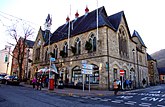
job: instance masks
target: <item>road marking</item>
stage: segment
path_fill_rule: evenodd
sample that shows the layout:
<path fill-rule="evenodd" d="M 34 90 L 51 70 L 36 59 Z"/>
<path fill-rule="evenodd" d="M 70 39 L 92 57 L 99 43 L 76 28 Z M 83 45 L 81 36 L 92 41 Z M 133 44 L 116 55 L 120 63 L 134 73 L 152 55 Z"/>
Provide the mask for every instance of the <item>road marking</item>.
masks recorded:
<path fill-rule="evenodd" d="M 165 107 L 164 105 L 156 105 L 159 107 Z"/>
<path fill-rule="evenodd" d="M 75 95 L 71 96 L 76 98 L 81 97 L 77 95 Z"/>
<path fill-rule="evenodd" d="M 137 103 L 138 102 L 131 101 L 127 101 L 129 102 L 125 102 L 125 104 L 133 105 Z"/>
<path fill-rule="evenodd" d="M 85 96 L 80 98 L 86 99 L 90 99 L 92 97 Z"/>
<path fill-rule="evenodd" d="M 119 96 L 117 97 L 116 98 L 128 99 L 134 97 L 132 96 Z"/>
<path fill-rule="evenodd" d="M 94 97 L 93 99 L 93 97 L 89 99 L 96 100 L 100 100 L 101 98 Z"/>
<path fill-rule="evenodd" d="M 100 101 L 106 101 L 104 102 L 109 101 L 112 99 L 108 99 L 104 98 L 106 99 L 100 99 Z"/>
<path fill-rule="evenodd" d="M 140 104 L 138 105 L 140 106 L 147 107 L 151 107 L 149 106 L 153 104 L 148 103 L 142 103 Z"/>
<path fill-rule="evenodd" d="M 120 103 L 124 101 L 122 100 L 116 100 L 114 101 L 110 101 L 114 103 Z"/>

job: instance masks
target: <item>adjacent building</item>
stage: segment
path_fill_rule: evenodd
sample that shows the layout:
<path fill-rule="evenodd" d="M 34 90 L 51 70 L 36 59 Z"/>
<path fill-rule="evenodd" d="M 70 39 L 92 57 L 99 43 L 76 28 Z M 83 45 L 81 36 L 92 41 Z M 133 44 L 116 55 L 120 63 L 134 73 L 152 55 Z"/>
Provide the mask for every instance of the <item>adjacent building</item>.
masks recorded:
<path fill-rule="evenodd" d="M 31 78 L 31 72 L 32 56 L 33 50 L 32 48 L 34 44 L 34 41 L 28 40 L 25 41 L 24 55 L 22 67 L 22 77 L 23 79 L 27 79 Z M 22 43 L 24 39 L 22 38 L 20 38 L 17 44 L 13 50 L 12 65 L 11 71 L 11 75 L 14 75 L 19 76 L 20 71 L 19 70 L 18 61 L 18 57 L 19 51 L 18 53 L 19 49 L 21 52 L 23 49 L 23 47 L 18 47 L 17 45 L 21 44 Z M 23 54 L 22 52 L 21 54 Z"/>
<path fill-rule="evenodd" d="M 159 82 L 159 75 L 157 65 L 157 61 L 154 59 L 148 54 L 147 55 L 148 65 L 149 79 L 150 85 L 157 85 Z"/>
<path fill-rule="evenodd" d="M 5 46 L 5 49 L 0 50 L 0 74 L 3 73 L 5 73 L 9 75 L 11 70 L 11 64 L 12 60 L 11 53 L 11 47 L 9 46 Z"/>
<path fill-rule="evenodd" d="M 63 80 L 65 85 L 75 85 L 76 82 L 78 85 L 82 85 L 82 82 L 85 81 L 85 85 L 87 86 L 90 80 L 91 88 L 98 89 L 113 89 L 113 81 L 118 78 L 122 81 L 122 85 L 126 79 L 132 80 L 132 84 L 134 88 L 142 86 L 142 82 L 143 78 L 147 80 L 147 84 L 149 84 L 148 69 L 146 47 L 140 36 L 137 31 L 133 31 L 133 35 L 131 35 L 124 12 L 122 11 L 109 16 L 108 16 L 104 7 L 101 7 L 96 10 L 90 12 L 87 6 L 84 15 L 79 16 L 78 11 L 75 15 L 75 19 L 71 20 L 67 16 L 66 23 L 58 27 L 57 30 L 52 33 L 48 30 L 39 29 L 38 34 L 33 47 L 33 62 L 32 69 L 33 73 L 42 68 L 49 67 L 50 63 L 50 52 L 57 59 L 51 63 L 55 64 L 58 70 L 58 74 L 55 74 L 56 81 L 59 78 Z M 84 64 L 93 66 L 92 74 L 88 75 L 90 70 L 82 68 Z M 120 73 L 124 71 L 124 73 Z"/>

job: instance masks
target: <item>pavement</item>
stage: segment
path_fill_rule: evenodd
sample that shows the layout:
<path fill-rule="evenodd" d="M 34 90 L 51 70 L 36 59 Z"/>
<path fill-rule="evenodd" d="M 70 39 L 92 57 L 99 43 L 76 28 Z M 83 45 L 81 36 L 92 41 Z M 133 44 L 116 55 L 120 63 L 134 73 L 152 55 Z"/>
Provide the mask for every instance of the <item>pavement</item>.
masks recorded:
<path fill-rule="evenodd" d="M 55 93 L 59 95 L 72 96 L 110 96 L 114 95 L 114 91 L 102 90 L 89 90 L 91 91 L 87 90 L 84 90 L 84 91 L 80 89 L 66 88 L 61 89 L 55 88 L 53 89 L 55 90 L 50 90 L 46 87 L 47 88 L 42 88 L 41 91 L 45 91 L 51 93 Z M 120 91 L 119 90 L 118 95 L 123 94 L 129 92 L 134 92 L 140 89 L 135 89 L 137 90 L 122 91 Z M 32 85 L 27 84 L 23 82 L 21 82 L 20 85 L 25 87 L 32 88 Z"/>

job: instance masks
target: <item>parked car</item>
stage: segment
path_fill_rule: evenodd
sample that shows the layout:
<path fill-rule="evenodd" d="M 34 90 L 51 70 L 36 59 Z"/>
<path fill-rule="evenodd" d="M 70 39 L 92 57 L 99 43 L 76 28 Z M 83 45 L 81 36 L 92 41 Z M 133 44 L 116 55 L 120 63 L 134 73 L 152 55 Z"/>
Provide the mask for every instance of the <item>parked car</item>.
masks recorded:
<path fill-rule="evenodd" d="M 7 84 L 14 85 L 19 85 L 20 81 L 18 77 L 16 76 L 6 76 L 4 77 L 6 81 L 5 83 Z"/>
<path fill-rule="evenodd" d="M 6 81 L 4 77 L 8 74 L 0 74 L 0 84 L 5 84 L 5 80 Z"/>

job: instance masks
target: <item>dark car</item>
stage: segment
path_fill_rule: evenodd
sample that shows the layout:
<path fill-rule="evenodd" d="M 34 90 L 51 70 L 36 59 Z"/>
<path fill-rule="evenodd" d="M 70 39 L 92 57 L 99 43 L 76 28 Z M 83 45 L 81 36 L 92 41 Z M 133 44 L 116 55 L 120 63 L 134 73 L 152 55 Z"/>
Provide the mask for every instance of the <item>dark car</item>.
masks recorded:
<path fill-rule="evenodd" d="M 8 74 L 0 74 L 0 84 L 5 84 L 6 80 L 4 77 Z"/>
<path fill-rule="evenodd" d="M 15 85 L 19 85 L 20 81 L 18 77 L 16 76 L 7 76 L 3 77 L 6 79 L 6 84 Z"/>

